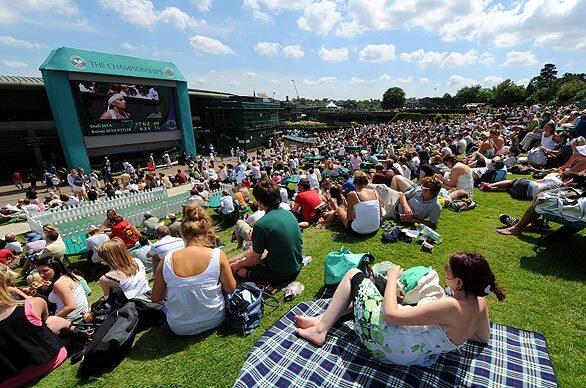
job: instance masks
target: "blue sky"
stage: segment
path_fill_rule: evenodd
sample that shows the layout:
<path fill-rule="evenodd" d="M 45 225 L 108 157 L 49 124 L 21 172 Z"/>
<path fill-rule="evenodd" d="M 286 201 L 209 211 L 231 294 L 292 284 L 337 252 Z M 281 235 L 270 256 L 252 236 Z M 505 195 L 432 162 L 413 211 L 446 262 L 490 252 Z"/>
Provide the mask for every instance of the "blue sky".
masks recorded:
<path fill-rule="evenodd" d="M 512 2 L 447 0 L 253 0 L 0 0 L 0 74 L 39 75 L 38 68 L 52 48 L 65 46 L 175 62 L 189 80 L 190 87 L 246 94 L 261 92 L 281 98 L 294 95 L 291 79 L 295 79 L 300 96 L 312 98 L 379 98 L 389 86 L 401 86 L 410 97 L 432 96 L 453 93 L 462 86 L 479 83 L 485 86 L 491 86 L 506 78 L 525 84 L 546 63 L 555 63 L 560 72 L 586 72 L 586 0 L 524 0 Z"/>

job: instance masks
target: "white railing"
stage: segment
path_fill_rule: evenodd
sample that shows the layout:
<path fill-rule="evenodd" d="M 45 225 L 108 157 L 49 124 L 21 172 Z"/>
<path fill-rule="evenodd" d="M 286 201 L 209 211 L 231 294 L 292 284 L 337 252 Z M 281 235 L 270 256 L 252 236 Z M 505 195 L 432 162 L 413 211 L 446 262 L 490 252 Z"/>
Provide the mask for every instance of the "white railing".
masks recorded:
<path fill-rule="evenodd" d="M 63 239 L 66 239 L 81 233 L 85 233 L 90 223 L 75 223 L 69 227 L 70 222 L 100 215 L 104 218 L 107 210 L 112 209 L 136 226 L 141 226 L 146 211 L 151 211 L 158 219 L 164 219 L 171 213 L 181 213 L 183 206 L 188 198 L 188 194 L 182 194 L 170 197 L 167 196 L 167 191 L 164 187 L 125 196 L 108 199 L 92 203 L 83 203 L 77 206 L 64 209 L 54 209 L 44 212 L 32 212 L 26 215 L 32 231 L 42 234 L 42 226 L 51 223 L 57 226 Z M 231 192 L 234 186 L 230 184 L 220 184 L 220 188 L 210 191 L 210 197 L 221 196 L 222 190 L 226 189 Z M 161 202 L 154 203 L 146 209 L 132 209 L 132 207 L 157 201 Z"/>
<path fill-rule="evenodd" d="M 162 187 L 158 187 L 147 191 L 110 198 L 103 199 L 93 202 L 82 202 L 78 205 L 65 208 L 54 208 L 41 212 L 26 212 L 27 220 L 32 231 L 40 234 L 42 231 L 42 226 L 48 224 L 58 225 L 105 213 L 109 209 L 114 209 L 118 212 L 129 207 L 166 199 L 168 196 L 166 188 Z"/>

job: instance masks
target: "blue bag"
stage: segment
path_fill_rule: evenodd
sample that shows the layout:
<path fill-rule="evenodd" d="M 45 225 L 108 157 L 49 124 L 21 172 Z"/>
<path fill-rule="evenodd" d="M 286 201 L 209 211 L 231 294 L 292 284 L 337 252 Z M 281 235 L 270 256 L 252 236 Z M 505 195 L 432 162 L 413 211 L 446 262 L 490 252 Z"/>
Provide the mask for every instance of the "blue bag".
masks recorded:
<path fill-rule="evenodd" d="M 266 293 L 252 283 L 243 283 L 238 285 L 233 293 L 227 295 L 226 300 L 226 307 L 227 321 L 232 330 L 239 334 L 247 335 L 253 332 L 260 324 L 263 313 L 263 303 L 273 307 L 278 307 L 278 301 L 274 296 Z M 249 292 L 253 301 L 249 301 L 245 294 Z M 266 296 L 274 301 L 269 303 L 264 299 Z"/>

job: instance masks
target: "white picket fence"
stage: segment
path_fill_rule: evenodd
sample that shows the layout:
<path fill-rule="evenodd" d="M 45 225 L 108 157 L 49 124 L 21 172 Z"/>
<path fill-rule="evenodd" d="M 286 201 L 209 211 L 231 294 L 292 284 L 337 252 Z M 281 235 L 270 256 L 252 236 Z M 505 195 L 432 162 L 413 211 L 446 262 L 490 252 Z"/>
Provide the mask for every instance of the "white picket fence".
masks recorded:
<path fill-rule="evenodd" d="M 93 202 L 82 202 L 78 205 L 65 208 L 54 208 L 41 212 L 26 212 L 27 220 L 32 231 L 41 234 L 43 225 L 50 224 L 58 225 L 94 216 L 98 214 L 105 214 L 108 209 L 114 209 L 122 214 L 124 209 L 134 206 L 156 201 L 165 200 L 168 196 L 167 191 L 165 187 L 158 187 L 153 189 L 137 193 L 105 199 Z"/>
<path fill-rule="evenodd" d="M 188 193 L 168 197 L 167 191 L 163 186 L 147 191 L 98 201 L 91 203 L 83 202 L 77 206 L 60 209 L 53 209 L 43 212 L 33 212 L 27 213 L 27 219 L 32 231 L 42 234 L 42 226 L 50 223 L 57 226 L 63 239 L 66 239 L 87 231 L 92 218 L 100 217 L 99 222 L 93 222 L 99 225 L 105 218 L 107 210 L 112 209 L 138 227 L 143 221 L 145 212 L 149 211 L 160 219 L 166 218 L 171 213 L 181 214 L 182 208 L 189 196 Z M 221 192 L 225 189 L 232 193 L 234 185 L 221 183 L 219 189 L 210 190 L 210 197 L 221 196 Z M 143 206 L 139 209 L 131 209 L 138 205 L 145 205 L 153 201 L 152 206 Z M 73 222 L 73 221 L 88 219 L 85 223 Z"/>

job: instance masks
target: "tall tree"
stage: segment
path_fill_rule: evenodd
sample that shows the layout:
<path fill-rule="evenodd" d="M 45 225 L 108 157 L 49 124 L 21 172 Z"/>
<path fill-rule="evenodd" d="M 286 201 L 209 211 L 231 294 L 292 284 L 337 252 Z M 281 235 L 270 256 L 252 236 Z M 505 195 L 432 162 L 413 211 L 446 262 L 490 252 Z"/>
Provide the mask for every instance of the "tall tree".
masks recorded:
<path fill-rule="evenodd" d="M 392 109 L 401 108 L 404 104 L 406 100 L 405 93 L 402 88 L 398 87 L 391 87 L 383 94 L 382 107 L 384 109 Z"/>
<path fill-rule="evenodd" d="M 525 101 L 525 89 L 522 85 L 517 85 L 509 79 L 508 79 L 493 87 L 490 92 L 490 96 L 489 100 L 492 105 L 500 107 L 507 105 L 509 106 L 517 104 Z"/>

